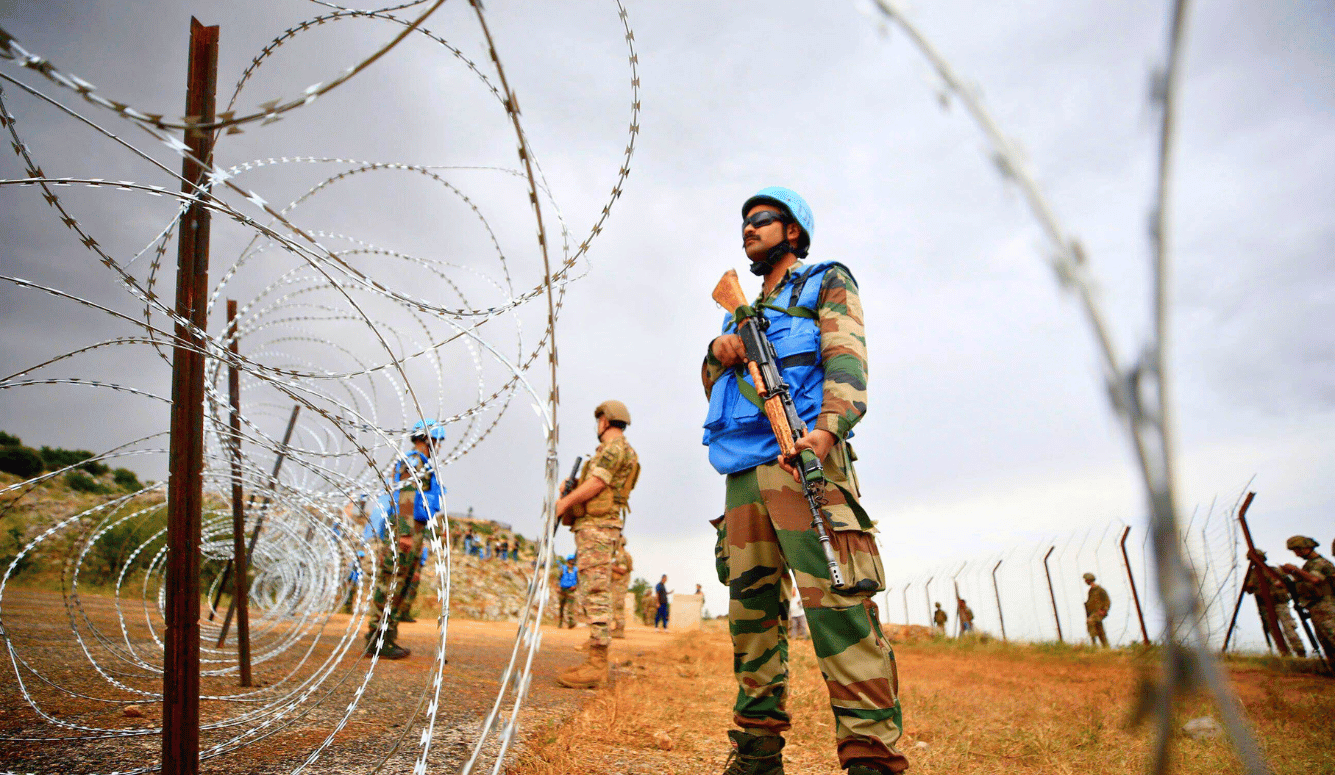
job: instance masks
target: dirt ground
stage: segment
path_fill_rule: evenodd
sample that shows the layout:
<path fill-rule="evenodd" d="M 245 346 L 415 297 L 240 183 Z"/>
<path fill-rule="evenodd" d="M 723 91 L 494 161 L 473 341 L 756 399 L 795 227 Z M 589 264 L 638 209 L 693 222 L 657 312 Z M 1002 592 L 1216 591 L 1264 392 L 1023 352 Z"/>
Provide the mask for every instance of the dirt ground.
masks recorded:
<path fill-rule="evenodd" d="M 1154 672 L 1155 655 L 1040 646 L 919 641 L 896 645 L 907 734 L 901 744 L 917 773 L 1079 773 L 1085 775 L 1143 772 L 1148 754 L 1149 732 L 1126 724 L 1139 681 Z M 567 691 L 554 684 L 555 673 L 583 658 L 575 649 L 588 631 L 545 628 L 518 741 L 503 770 L 510 775 L 717 773 L 723 768 L 734 692 L 731 649 L 725 628 L 711 621 L 703 631 L 671 635 L 636 626 L 613 645 L 614 682 L 599 691 Z M 0 738 L 0 770 L 75 773 L 125 770 L 157 763 L 159 743 L 160 706 L 144 701 L 142 719 L 123 716 L 124 697 L 160 688 L 160 677 L 134 669 L 124 652 L 120 623 L 108 598 L 87 597 L 71 618 L 59 594 L 11 589 L 4 594 L 3 621 L 17 654 L 0 674 Z M 428 686 L 436 623 L 425 621 L 402 626 L 401 642 L 415 652 L 408 660 L 380 663 L 354 714 L 307 771 L 319 773 L 369 773 L 383 761 L 385 773 L 411 772 L 422 725 L 411 720 Z M 1229 667 L 1276 775 L 1335 773 L 1330 737 L 1335 721 L 1335 680 L 1287 669 L 1278 660 L 1240 660 Z M 480 723 L 494 701 L 499 675 L 510 656 L 516 625 L 454 620 L 427 772 L 455 772 L 470 753 Z M 354 651 L 332 661 L 332 672 L 306 702 L 289 704 L 252 742 L 202 763 L 203 773 L 286 773 L 301 765 L 329 736 L 361 682 L 367 665 Z M 266 660 L 266 649 L 293 632 L 289 627 L 256 633 L 256 696 L 237 698 L 234 677 L 204 677 L 200 713 L 206 725 L 233 719 L 282 687 L 285 694 L 314 674 L 349 621 L 338 614 L 322 624 L 324 635 Z M 808 642 L 792 643 L 790 710 L 795 718 L 784 760 L 790 773 L 838 773 L 827 695 Z M 1177 738 L 1173 751 L 1174 773 L 1240 772 L 1227 741 Z M 128 638 L 138 648 L 153 649 L 140 604 L 125 607 Z M 22 698 L 13 667 L 17 662 L 26 689 L 59 724 L 39 719 Z M 82 740 L 78 725 L 124 730 L 125 738 Z M 202 732 L 203 749 L 234 737 L 240 728 L 219 727 Z M 1212 714 L 1204 701 L 1191 700 L 1178 721 Z M 91 669 L 84 647 L 96 655 L 106 674 Z M 71 636 L 72 625 L 83 635 L 83 646 Z"/>
<path fill-rule="evenodd" d="M 125 698 L 137 691 L 160 691 L 161 678 L 133 668 L 126 658 L 118 619 L 111 599 L 87 595 L 71 618 L 59 593 L 9 588 L 4 594 L 3 623 L 14 645 L 26 691 L 60 723 L 41 720 L 24 699 L 8 653 L 0 677 L 0 739 L 0 766 L 0 772 L 93 773 L 156 765 L 161 750 L 158 735 L 142 733 L 161 724 L 161 705 L 141 701 L 142 719 L 124 716 Z M 407 660 L 380 662 L 348 724 L 335 737 L 308 771 L 318 773 L 368 772 L 386 758 L 385 773 L 411 773 L 423 724 L 408 723 L 429 685 L 432 653 L 437 637 L 435 620 L 401 625 L 400 643 L 414 652 Z M 469 754 L 482 720 L 494 704 L 499 678 L 511 655 L 516 624 L 452 620 L 449 625 L 449 663 L 445 668 L 428 772 L 455 772 Z M 361 683 L 367 664 L 356 648 L 335 662 L 331 674 L 309 700 L 282 714 L 262 738 L 201 764 L 204 773 L 289 773 L 325 742 Z M 554 682 L 555 673 L 584 659 L 575 648 L 587 638 L 588 629 L 561 630 L 546 626 L 521 722 L 520 745 L 553 729 L 595 693 L 561 688 Z M 289 692 L 310 676 L 331 651 L 335 640 L 348 626 L 349 616 L 332 615 L 322 630 L 330 635 L 265 661 L 265 646 L 292 633 L 287 629 L 255 633 L 255 696 L 271 701 L 276 685 Z M 236 677 L 205 677 L 201 683 L 201 718 L 205 724 L 232 719 L 248 709 L 246 699 L 210 700 L 209 695 L 236 695 Z M 671 637 L 648 628 L 631 627 L 626 640 L 617 640 L 617 652 L 646 663 Z M 123 607 L 130 643 L 155 654 L 139 601 Z M 241 728 L 202 731 L 201 750 L 234 737 Z M 88 739 L 78 725 L 124 730 L 125 737 Z M 94 653 L 107 675 L 99 675 L 82 650 Z M 82 633 L 83 646 L 72 636 L 72 625 Z M 113 681 L 126 688 L 113 691 Z"/>
<path fill-rule="evenodd" d="M 1150 739 L 1147 729 L 1128 726 L 1134 696 L 1142 678 L 1154 674 L 1156 655 L 1059 647 L 925 642 L 896 645 L 906 732 L 902 745 L 915 773 L 1026 773 L 1095 775 L 1146 772 Z M 632 658 L 635 669 L 615 685 L 601 691 L 572 720 L 522 753 L 512 771 L 516 775 L 555 775 L 567 773 L 721 773 L 729 748 L 726 737 L 736 687 L 731 674 L 732 654 L 726 631 L 716 626 L 699 633 L 679 636 L 644 663 Z M 1335 679 L 1289 671 L 1276 660 L 1243 660 L 1229 664 L 1240 697 L 1257 730 L 1275 774 L 1335 773 L 1335 754 L 1330 743 L 1335 724 Z M 839 773 L 825 688 L 808 642 L 792 643 L 790 711 L 795 719 L 784 756 L 789 773 Z M 1180 735 L 1173 742 L 1172 772 L 1209 774 L 1242 772 L 1226 739 L 1193 740 Z M 1213 713 L 1203 700 L 1191 699 L 1183 707 L 1177 724 Z"/>

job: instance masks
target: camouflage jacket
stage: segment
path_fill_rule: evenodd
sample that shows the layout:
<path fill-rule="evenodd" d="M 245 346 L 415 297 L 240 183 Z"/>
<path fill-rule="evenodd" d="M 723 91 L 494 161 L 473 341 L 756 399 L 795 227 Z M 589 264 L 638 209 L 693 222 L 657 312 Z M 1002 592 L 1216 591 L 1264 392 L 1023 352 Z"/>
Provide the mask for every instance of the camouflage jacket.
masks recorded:
<path fill-rule="evenodd" d="M 1313 553 L 1312 557 L 1304 562 L 1302 570 L 1321 579 L 1320 583 L 1313 585 L 1301 579 L 1297 580 L 1297 596 L 1300 602 L 1307 606 L 1323 598 L 1332 597 L 1332 584 L 1335 579 L 1335 565 L 1329 560 L 1317 554 Z"/>
<path fill-rule="evenodd" d="M 598 447 L 591 459 L 584 464 L 579 479 L 580 484 L 592 477 L 602 481 L 607 486 L 590 500 L 576 507 L 574 511 L 576 518 L 571 530 L 599 527 L 620 528 L 624 527 L 624 513 L 629 511 L 628 495 L 638 480 L 640 467 L 636 453 L 624 436 L 616 436 Z"/>
<path fill-rule="evenodd" d="M 1106 616 L 1110 606 L 1110 599 L 1108 594 L 1104 588 L 1097 584 L 1091 584 L 1085 605 L 1086 616 L 1093 615 Z"/>
<path fill-rule="evenodd" d="M 857 284 L 843 267 L 833 266 L 825 273 L 817 303 L 818 322 L 821 333 L 821 364 L 824 370 L 823 397 L 820 413 L 813 429 L 827 430 L 838 439 L 844 439 L 867 411 L 867 354 L 863 315 Z M 791 266 L 771 294 L 759 294 L 753 306 L 768 303 L 788 307 L 788 298 L 777 298 L 789 292 L 787 282 L 793 273 L 804 267 L 800 261 Z M 702 379 L 706 396 L 710 395 L 714 384 L 725 374 L 725 369 L 708 349 L 702 368 Z"/>
<path fill-rule="evenodd" d="M 1286 586 L 1283 582 L 1267 576 L 1269 582 L 1273 601 L 1279 603 L 1289 603 L 1290 595 Z M 1250 564 L 1243 583 L 1243 590 L 1250 594 L 1256 595 L 1259 587 L 1255 565 Z"/>
<path fill-rule="evenodd" d="M 935 624 L 939 626 L 944 626 L 948 620 L 948 616 L 943 609 L 937 609 L 933 617 Z"/>

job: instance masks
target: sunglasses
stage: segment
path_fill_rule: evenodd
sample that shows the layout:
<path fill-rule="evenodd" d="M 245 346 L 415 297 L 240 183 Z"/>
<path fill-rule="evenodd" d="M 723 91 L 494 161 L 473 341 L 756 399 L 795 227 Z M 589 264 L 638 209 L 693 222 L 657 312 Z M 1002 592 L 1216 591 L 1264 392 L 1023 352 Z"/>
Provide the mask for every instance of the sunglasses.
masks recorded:
<path fill-rule="evenodd" d="M 742 226 L 743 230 L 749 225 L 757 229 L 762 228 L 776 222 L 785 223 L 786 219 L 779 213 L 774 211 L 766 210 L 754 213 L 748 217 L 744 217 Z"/>

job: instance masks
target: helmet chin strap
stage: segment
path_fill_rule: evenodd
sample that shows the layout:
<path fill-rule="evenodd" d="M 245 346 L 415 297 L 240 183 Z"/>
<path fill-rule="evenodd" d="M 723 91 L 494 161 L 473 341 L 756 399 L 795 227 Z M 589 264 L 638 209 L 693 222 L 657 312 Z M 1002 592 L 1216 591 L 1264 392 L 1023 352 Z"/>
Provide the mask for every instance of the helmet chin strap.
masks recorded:
<path fill-rule="evenodd" d="M 765 277 L 783 257 L 794 252 L 786 238 L 771 248 L 763 259 L 751 263 L 750 270 L 753 275 Z"/>

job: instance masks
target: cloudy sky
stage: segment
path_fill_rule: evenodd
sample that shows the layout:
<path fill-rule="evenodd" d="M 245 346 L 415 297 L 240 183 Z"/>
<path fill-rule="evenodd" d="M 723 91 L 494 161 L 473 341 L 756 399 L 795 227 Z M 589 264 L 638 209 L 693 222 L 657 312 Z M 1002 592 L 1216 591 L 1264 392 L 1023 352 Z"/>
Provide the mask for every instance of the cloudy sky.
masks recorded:
<path fill-rule="evenodd" d="M 1120 519 L 1142 530 L 1144 502 L 1124 433 L 1109 410 L 1091 337 L 1077 306 L 1058 288 L 1044 262 L 1047 247 L 1016 190 L 999 177 L 980 134 L 957 105 L 943 109 L 934 76 L 906 39 L 856 3 L 628 3 L 638 58 L 641 110 L 630 174 L 565 301 L 559 322 L 561 465 L 594 447 L 591 409 L 605 398 L 622 398 L 635 416 L 629 435 L 645 467 L 627 527 L 638 575 L 668 574 L 678 592 L 704 583 L 708 608 L 718 614 L 727 592 L 713 580 L 711 518 L 721 512 L 723 486 L 698 442 L 705 405 L 697 370 L 720 317 L 708 294 L 723 270 L 741 267 L 739 203 L 761 186 L 788 185 L 805 195 L 816 215 L 812 257 L 846 262 L 861 284 L 870 351 L 870 411 L 856 433 L 866 507 L 880 523 L 883 556 L 894 578 Z M 1276 556 L 1291 533 L 1335 538 L 1335 266 L 1334 13 L 1328 3 L 1252 4 L 1228 1 L 1199 5 L 1189 23 L 1173 205 L 1171 362 L 1182 507 L 1232 500 L 1254 475 L 1253 532 Z M 1006 132 L 1018 140 L 1065 226 L 1084 243 L 1122 354 L 1136 351 L 1148 331 L 1148 260 L 1156 117 L 1147 100 L 1151 70 L 1163 60 L 1169 9 L 1161 4 L 1036 1 L 995 4 L 951 0 L 911 7 L 913 19 L 982 94 Z M 632 99 L 625 38 L 612 2 L 487 3 L 487 16 L 534 151 L 575 243 L 583 240 L 608 201 L 628 141 Z M 463 62 L 439 44 L 416 35 L 349 84 L 279 122 L 219 141 L 220 164 L 274 156 L 321 156 L 454 167 L 516 167 L 514 139 L 496 102 Z M 0 25 L 27 49 L 94 83 L 109 97 L 172 116 L 180 111 L 189 8 L 177 2 L 0 2 Z M 456 264 L 459 284 L 503 274 L 485 229 L 453 193 L 404 175 L 349 183 L 294 215 L 302 226 Z M 543 439 L 527 398 L 513 402 L 492 434 L 449 469 L 451 511 L 470 507 L 533 535 L 539 521 Z M 47 283 L 133 313 L 136 306 L 44 206 L 37 188 L 0 187 L 3 274 Z M 22 388 L 0 395 L 0 425 L 30 441 L 100 449 L 166 429 L 165 410 L 64 388 Z M 3 81 L 4 98 L 47 175 L 127 179 L 171 186 L 171 179 Z M 238 98 L 249 107 L 329 79 L 388 40 L 395 27 L 366 21 L 324 26 L 285 45 Z M 26 365 L 111 335 L 102 317 L 6 284 L 0 291 L 0 361 Z M 485 211 L 519 293 L 538 284 L 542 274 L 524 189 L 506 173 L 454 169 L 443 176 Z M 201 21 L 222 24 L 220 96 L 268 41 L 322 8 L 295 0 L 201 5 Z M 126 193 L 70 190 L 70 203 L 110 253 L 128 259 L 161 229 L 172 205 Z M 457 413 L 504 382 L 504 371 L 456 343 L 442 347 L 443 379 L 422 373 L 440 416 Z M 167 392 L 167 368 L 144 354 L 88 358 L 66 372 Z M 444 5 L 425 25 L 493 77 L 480 32 L 465 2 Z M 265 168 L 243 182 L 282 205 L 343 167 L 330 164 Z M 174 167 L 180 164 L 132 126 L 3 61 L 0 72 L 55 96 Z M 510 355 L 534 348 L 546 314 L 541 299 L 478 333 Z M 239 271 L 230 290 L 244 300 L 278 277 L 283 262 L 265 259 Z M 229 224 L 215 227 L 214 271 L 234 263 L 250 234 Z M 454 304 L 453 290 L 414 277 L 416 294 Z M 23 177 L 21 164 L 6 151 L 0 178 Z M 545 357 L 526 376 L 546 395 Z M 278 435 L 286 409 L 276 404 L 263 415 Z M 145 457 L 143 472 L 159 477 L 161 464 Z"/>

